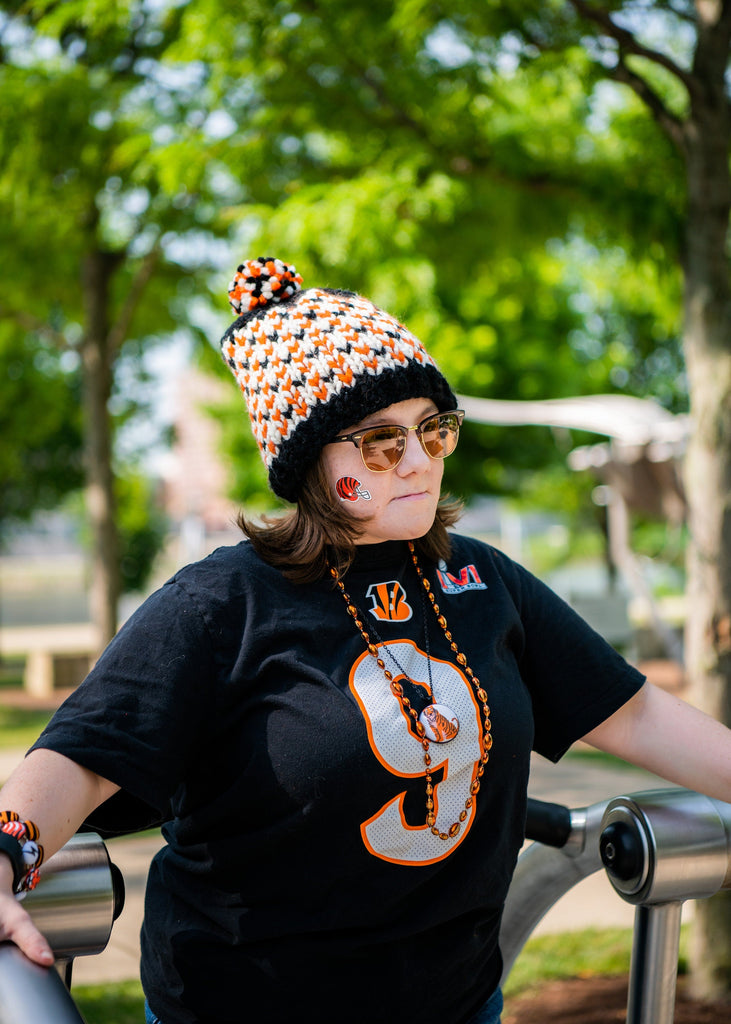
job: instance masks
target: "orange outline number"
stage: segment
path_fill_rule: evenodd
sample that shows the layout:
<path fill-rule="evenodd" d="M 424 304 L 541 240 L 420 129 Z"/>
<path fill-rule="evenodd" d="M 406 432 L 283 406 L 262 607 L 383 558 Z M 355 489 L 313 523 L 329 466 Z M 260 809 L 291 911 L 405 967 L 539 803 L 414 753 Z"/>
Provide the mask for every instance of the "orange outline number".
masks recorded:
<path fill-rule="evenodd" d="M 471 687 L 463 674 L 454 664 L 431 657 L 433 685 L 439 702 L 447 705 L 457 714 L 460 724 L 458 735 L 446 744 L 431 743 L 432 771 L 443 768 L 443 778 L 435 788 L 434 797 L 438 825 L 443 832 L 460 816 L 478 767 L 480 752 L 480 711 Z M 391 692 L 383 675 L 372 656 L 364 652 L 351 669 L 349 684 L 364 716 L 370 745 L 377 760 L 395 777 L 407 779 L 424 778 L 423 750 L 416 738 L 409 735 L 400 703 Z M 450 855 L 466 836 L 472 824 L 475 808 L 473 803 L 458 835 L 444 841 L 432 835 L 426 824 L 415 827 L 408 824 L 402 811 L 406 792 L 402 790 L 361 825 L 362 840 L 372 855 L 394 863 L 416 866 L 434 863 Z M 398 663 L 409 676 L 427 689 L 428 668 L 426 655 L 411 640 L 388 641 Z"/>

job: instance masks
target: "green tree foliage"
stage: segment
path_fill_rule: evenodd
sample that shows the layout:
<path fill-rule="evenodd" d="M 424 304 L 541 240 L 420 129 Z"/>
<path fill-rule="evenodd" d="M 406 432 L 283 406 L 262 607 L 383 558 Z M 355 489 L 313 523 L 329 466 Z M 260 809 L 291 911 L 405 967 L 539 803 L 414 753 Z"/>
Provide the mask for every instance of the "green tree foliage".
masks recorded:
<path fill-rule="evenodd" d="M 3 527 L 11 521 L 27 519 L 35 510 L 52 508 L 69 492 L 81 486 L 83 476 L 81 464 L 81 427 L 78 402 L 79 390 L 78 373 L 64 367 L 62 356 L 55 347 L 30 334 L 18 335 L 0 323 L 0 438 L 0 540 Z"/>
<path fill-rule="evenodd" d="M 577 39 L 559 54 L 529 43 L 518 31 L 531 21 L 523 6 L 476 2 L 454 6 L 408 2 L 352 5 L 341 0 L 248 4 L 245 23 L 236 24 L 233 5 L 223 0 L 188 6 L 184 17 L 198 25 L 198 55 L 216 61 L 221 77 L 235 93 L 235 75 L 246 75 L 252 98 L 238 135 L 257 153 L 253 177 L 247 147 L 226 154 L 242 180 L 255 183 L 230 210 L 245 244 L 293 260 L 308 282 L 353 287 L 400 315 L 427 343 L 459 392 L 490 397 L 532 399 L 614 391 L 655 395 L 673 411 L 688 406 L 680 350 L 678 244 L 683 195 L 682 166 L 671 146 L 636 102 L 600 88 L 590 56 Z M 516 431 L 470 426 L 448 472 L 448 485 L 466 496 L 476 492 L 516 493 L 547 463 L 563 461 L 567 449 L 548 430 L 526 427 Z M 535 10 L 534 19 L 560 36 L 566 4 Z M 224 25 L 230 49 L 221 57 L 216 29 Z M 260 167 L 268 163 L 269 194 L 260 185 Z M 249 469 L 239 479 L 238 496 L 247 496 Z"/>
<path fill-rule="evenodd" d="M 120 564 L 123 592 L 142 592 L 147 584 L 157 555 L 166 537 L 169 526 L 167 519 L 160 507 L 159 499 L 149 478 L 137 472 L 118 476 L 116 480 L 116 494 L 121 542 L 120 547 L 121 553 Z"/>
<path fill-rule="evenodd" d="M 679 287 L 664 260 L 649 289 L 638 288 L 629 232 L 608 231 L 602 209 L 617 212 L 627 190 L 612 186 L 628 174 L 641 185 L 632 203 L 648 212 L 658 209 L 663 175 L 653 173 L 661 137 L 639 145 L 629 123 L 618 150 L 616 133 L 587 132 L 587 122 L 598 115 L 584 85 L 591 66 L 581 46 L 531 64 L 507 34 L 509 9 L 486 4 L 480 36 L 470 26 L 478 7 L 457 19 L 441 5 L 313 3 L 248 4 L 246 14 L 227 0 L 200 0 L 177 8 L 120 3 L 103 15 L 86 4 L 31 4 L 29 19 L 13 22 L 16 50 L 42 38 L 54 50 L 5 71 L 15 101 L 5 110 L 15 155 L 6 178 L 18 235 L 29 240 L 19 262 L 24 269 L 38 266 L 41 245 L 49 273 L 37 320 L 62 317 L 66 334 L 86 329 L 79 269 L 94 251 L 109 274 L 108 334 L 143 340 L 171 325 L 201 281 L 179 276 L 175 254 L 189 272 L 198 270 L 211 233 L 233 225 L 242 255 L 256 241 L 295 260 L 310 281 L 351 285 L 400 314 L 423 337 L 460 391 L 507 398 L 532 398 L 645 387 L 658 310 Z M 511 432 L 471 427 L 450 472 L 449 485 L 462 493 L 516 491 L 530 473 L 566 454 L 547 430 L 531 428 Z M 666 313 L 668 404 L 680 405 L 676 326 Z M 250 465 L 248 440 L 237 439 L 233 451 L 242 470 L 236 493 L 247 501 L 259 475 Z M 34 289 L 31 278 L 5 313 L 18 316 Z M 41 166 L 40 180 L 16 190 L 24 166 Z M 610 283 L 621 272 L 629 286 L 619 298 Z M 592 295 L 589 308 L 577 307 L 578 292 Z M 646 122 L 621 110 L 626 122 Z"/>
<path fill-rule="evenodd" d="M 210 121 L 214 106 L 208 85 L 209 71 L 200 61 L 162 61 L 179 34 L 179 9 L 124 0 L 116 4 L 36 2 L 7 4 L 0 14 L 0 89 L 4 98 L 0 108 L 0 211 L 5 229 L 0 235 L 0 259 L 6 271 L 0 313 L 10 348 L 20 352 L 29 331 L 76 355 L 79 371 L 85 470 L 93 555 L 92 603 L 103 637 L 114 632 L 120 580 L 119 542 L 112 460 L 114 443 L 110 404 L 115 396 L 115 367 L 124 350 L 145 348 L 184 320 L 187 295 L 204 288 L 203 279 L 213 260 L 212 239 L 229 186 L 240 195 L 220 170 L 221 124 Z M 13 427 L 15 441 L 22 442 L 23 429 Z"/>

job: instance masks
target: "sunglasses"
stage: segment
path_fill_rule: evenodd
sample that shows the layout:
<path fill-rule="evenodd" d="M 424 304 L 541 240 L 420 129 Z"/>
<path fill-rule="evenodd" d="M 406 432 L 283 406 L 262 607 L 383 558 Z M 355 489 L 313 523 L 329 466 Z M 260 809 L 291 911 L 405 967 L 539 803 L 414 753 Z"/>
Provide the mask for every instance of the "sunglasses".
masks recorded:
<path fill-rule="evenodd" d="M 373 472 L 386 472 L 396 468 L 404 456 L 409 431 L 415 431 L 423 451 L 432 459 L 444 459 L 455 450 L 459 436 L 459 432 L 465 413 L 460 410 L 429 414 L 415 426 L 408 427 L 400 425 L 383 425 L 357 431 L 336 437 L 332 443 L 349 441 L 359 449 L 364 467 Z"/>

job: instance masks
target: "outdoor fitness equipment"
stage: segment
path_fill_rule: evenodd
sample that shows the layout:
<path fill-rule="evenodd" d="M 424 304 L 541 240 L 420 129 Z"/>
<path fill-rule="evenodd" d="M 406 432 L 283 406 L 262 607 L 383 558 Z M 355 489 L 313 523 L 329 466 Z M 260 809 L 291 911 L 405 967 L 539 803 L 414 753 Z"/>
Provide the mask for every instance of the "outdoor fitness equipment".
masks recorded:
<path fill-rule="evenodd" d="M 538 840 L 521 853 L 507 900 L 501 932 L 505 980 L 527 938 L 557 900 L 573 886 L 604 866 L 616 893 L 636 907 L 628 995 L 627 1024 L 673 1024 L 682 902 L 707 897 L 731 886 L 731 805 L 682 789 L 668 789 L 623 796 L 575 810 L 530 800 L 527 835 Z"/>
<path fill-rule="evenodd" d="M 84 1024 L 68 990 L 73 960 L 76 956 L 96 954 L 102 951 L 108 943 L 113 923 L 121 912 L 124 901 L 124 886 L 121 874 L 110 859 L 104 842 L 96 833 L 79 833 L 44 865 L 41 884 L 25 897 L 24 904 L 37 926 L 46 937 L 56 957 L 56 970 L 43 968 L 31 962 L 11 943 L 0 944 L 0 1024 L 15 1024 L 22 1020 L 31 1020 L 39 1024 Z"/>

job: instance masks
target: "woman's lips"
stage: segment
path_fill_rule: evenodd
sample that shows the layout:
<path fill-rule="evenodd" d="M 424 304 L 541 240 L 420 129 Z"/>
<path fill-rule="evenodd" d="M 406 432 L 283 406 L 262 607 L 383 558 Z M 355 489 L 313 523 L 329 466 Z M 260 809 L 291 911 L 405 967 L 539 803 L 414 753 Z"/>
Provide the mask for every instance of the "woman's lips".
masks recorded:
<path fill-rule="evenodd" d="M 392 500 L 399 501 L 413 501 L 422 499 L 429 496 L 427 491 L 420 491 L 418 492 L 411 492 L 407 494 L 398 496 Z"/>

